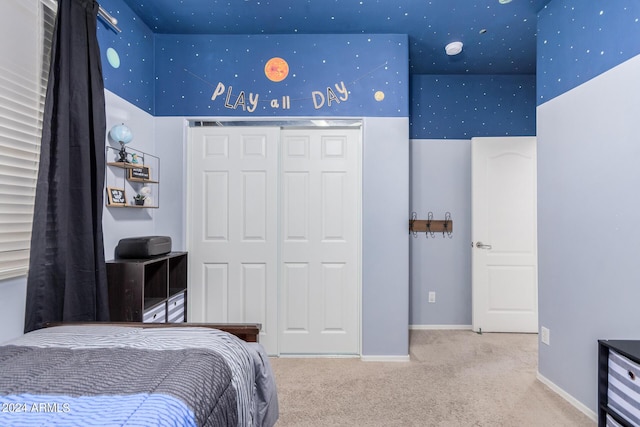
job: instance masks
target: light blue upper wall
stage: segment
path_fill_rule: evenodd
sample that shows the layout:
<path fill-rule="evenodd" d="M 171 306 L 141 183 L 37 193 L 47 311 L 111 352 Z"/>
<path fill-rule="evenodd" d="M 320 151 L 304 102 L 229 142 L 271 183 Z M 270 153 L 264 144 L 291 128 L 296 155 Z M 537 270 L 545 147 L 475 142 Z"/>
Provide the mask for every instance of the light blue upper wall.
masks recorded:
<path fill-rule="evenodd" d="M 638 301 L 640 297 L 638 258 L 640 229 L 637 224 L 640 201 L 638 197 L 640 146 L 637 139 L 640 132 L 640 54 L 619 64 L 621 56 L 614 64 L 608 55 L 620 51 L 637 50 L 640 1 L 595 2 L 553 0 L 541 14 L 538 35 L 540 42 L 555 43 L 554 60 L 543 58 L 537 84 L 546 101 L 537 107 L 538 125 L 538 216 L 539 270 L 539 324 L 550 329 L 550 345 L 539 344 L 539 372 L 595 413 L 597 409 L 597 339 L 640 339 Z M 570 55 L 584 40 L 588 40 L 592 56 L 576 60 Z M 559 87 L 567 76 L 584 76 L 586 72 L 599 74 L 580 84 Z M 557 61 L 563 66 L 546 67 L 544 63 Z M 549 88 L 554 88 L 552 99 L 548 99 Z"/>
<path fill-rule="evenodd" d="M 466 139 L 483 136 L 528 136 L 535 135 L 536 120 L 535 109 L 536 84 L 534 75 L 412 75 L 411 83 L 410 138 L 415 139 Z"/>
<path fill-rule="evenodd" d="M 593 0 L 553 0 L 540 11 L 538 21 L 537 54 L 537 104 L 539 105 L 560 95 L 640 53 L 640 2 L 636 0 L 597 1 Z"/>

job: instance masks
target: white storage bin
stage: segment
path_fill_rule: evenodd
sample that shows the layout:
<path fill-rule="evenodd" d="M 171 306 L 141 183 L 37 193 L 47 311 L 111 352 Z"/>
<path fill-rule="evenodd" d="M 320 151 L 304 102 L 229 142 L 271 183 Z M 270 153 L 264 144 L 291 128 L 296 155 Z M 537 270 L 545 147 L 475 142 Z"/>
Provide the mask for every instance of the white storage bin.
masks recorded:
<path fill-rule="evenodd" d="M 609 407 L 613 409 L 623 418 L 635 426 L 640 426 L 640 366 L 627 358 L 610 349 L 609 355 L 608 368 L 608 387 L 607 394 Z"/>
<path fill-rule="evenodd" d="M 143 315 L 143 323 L 166 323 L 166 305 L 164 302 L 147 310 L 146 309 Z"/>
<path fill-rule="evenodd" d="M 619 423 L 610 416 L 612 415 L 607 414 L 606 419 L 606 427 L 624 427 L 623 425 Z"/>
<path fill-rule="evenodd" d="M 171 297 L 168 301 L 168 306 L 167 310 L 168 314 L 168 323 L 181 323 L 186 321 L 185 316 L 185 293 L 180 293 Z"/>

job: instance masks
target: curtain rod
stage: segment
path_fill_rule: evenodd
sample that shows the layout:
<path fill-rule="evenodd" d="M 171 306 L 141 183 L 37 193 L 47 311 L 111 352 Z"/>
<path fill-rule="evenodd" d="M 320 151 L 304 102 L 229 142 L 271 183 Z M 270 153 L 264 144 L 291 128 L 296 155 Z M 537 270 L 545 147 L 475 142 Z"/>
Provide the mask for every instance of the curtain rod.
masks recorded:
<path fill-rule="evenodd" d="M 117 25 L 118 22 L 117 19 L 110 15 L 106 10 L 101 7 L 103 6 L 99 6 L 98 15 L 99 16 L 111 27 L 120 34 L 121 31 Z"/>

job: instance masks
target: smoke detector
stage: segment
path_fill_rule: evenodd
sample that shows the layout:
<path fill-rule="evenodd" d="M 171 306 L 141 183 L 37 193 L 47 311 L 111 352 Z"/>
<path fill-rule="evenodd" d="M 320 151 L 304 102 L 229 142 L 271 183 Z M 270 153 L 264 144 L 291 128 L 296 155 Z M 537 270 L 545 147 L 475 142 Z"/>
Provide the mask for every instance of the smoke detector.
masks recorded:
<path fill-rule="evenodd" d="M 456 41 L 457 42 L 452 42 L 446 45 L 445 47 L 445 51 L 447 55 L 451 56 L 459 54 L 462 50 L 463 44 L 462 42 Z"/>

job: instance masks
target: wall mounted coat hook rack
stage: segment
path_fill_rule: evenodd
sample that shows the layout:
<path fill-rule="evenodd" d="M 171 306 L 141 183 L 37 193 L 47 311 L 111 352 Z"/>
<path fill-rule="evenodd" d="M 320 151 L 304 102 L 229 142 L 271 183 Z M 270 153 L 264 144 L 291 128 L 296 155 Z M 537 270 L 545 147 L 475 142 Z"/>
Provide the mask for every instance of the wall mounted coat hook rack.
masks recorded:
<path fill-rule="evenodd" d="M 442 232 L 444 238 L 445 234 L 450 238 L 452 238 L 453 227 L 453 223 L 450 212 L 445 212 L 445 220 L 433 220 L 433 213 L 429 212 L 426 220 L 417 219 L 417 212 L 412 212 L 410 221 L 409 222 L 409 230 L 416 238 L 419 232 L 424 232 L 426 237 L 434 237 L 434 233 L 438 232 Z"/>

